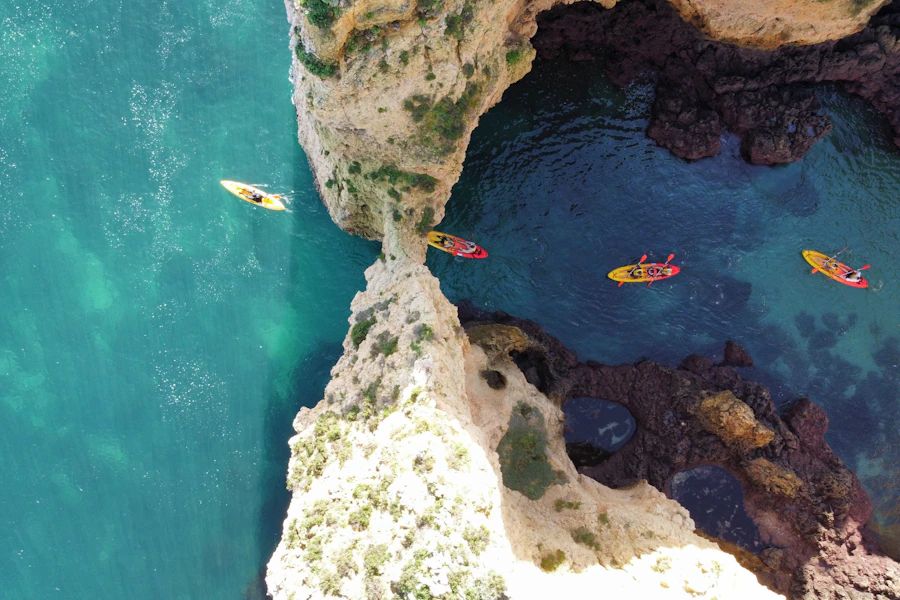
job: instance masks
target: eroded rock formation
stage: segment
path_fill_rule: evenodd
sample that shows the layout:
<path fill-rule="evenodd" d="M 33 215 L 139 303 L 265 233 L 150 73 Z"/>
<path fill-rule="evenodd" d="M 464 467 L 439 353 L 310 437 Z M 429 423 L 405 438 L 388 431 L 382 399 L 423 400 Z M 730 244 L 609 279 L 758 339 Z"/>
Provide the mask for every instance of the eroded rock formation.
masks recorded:
<path fill-rule="evenodd" d="M 845 37 L 862 29 L 874 13 L 890 0 L 834 0 L 813 5 L 804 0 L 769 0 L 754 2 L 739 0 L 671 0 L 684 19 L 705 33 L 721 41 L 765 49 L 774 49 L 787 44 L 814 44 Z"/>
<path fill-rule="evenodd" d="M 768 547 L 744 564 L 756 571 L 762 581 L 792 598 L 900 598 L 900 565 L 881 553 L 863 528 L 871 516 L 871 505 L 856 476 L 834 455 L 824 439 L 828 420 L 822 408 L 801 397 L 781 416 L 765 387 L 742 379 L 734 369 L 696 355 L 688 357 L 677 370 L 647 361 L 631 365 L 613 366 L 579 362 L 573 354 L 534 324 L 497 313 L 489 316 L 466 308 L 461 315 L 464 323 L 496 322 L 504 327 L 518 327 L 530 338 L 528 360 L 517 362 L 530 382 L 561 404 L 569 397 L 593 397 L 622 404 L 629 409 L 637 424 L 637 432 L 624 447 L 605 460 L 578 470 L 602 483 L 618 488 L 645 481 L 664 491 L 675 475 L 697 466 L 718 465 L 734 475 L 743 486 L 745 507 Z M 512 350 L 513 361 L 524 353 Z"/>
<path fill-rule="evenodd" d="M 656 79 L 656 95 L 647 134 L 658 143 L 684 159 L 698 159 L 719 153 L 721 135 L 726 129 L 742 136 L 742 154 L 753 164 L 782 164 L 799 159 L 832 127 L 827 115 L 823 114 L 811 85 L 831 81 L 868 100 L 891 123 L 895 143 L 900 147 L 900 1 L 895 0 L 874 17 L 864 30 L 847 38 L 809 46 L 788 46 L 771 52 L 741 47 L 707 38 L 687 22 L 664 0 L 640 0 L 621 4 L 606 12 L 586 3 L 550 11 L 539 18 L 539 33 L 533 41 L 541 57 L 565 56 L 580 61 L 597 60 L 612 80 L 622 85 L 651 74 Z"/>
<path fill-rule="evenodd" d="M 281 541 L 267 567 L 266 584 L 274 598 L 529 598 L 555 595 L 582 596 L 585 589 L 601 589 L 610 597 L 697 598 L 776 598 L 731 556 L 697 534 L 685 510 L 639 478 L 662 477 L 672 469 L 646 458 L 625 489 L 615 490 L 577 473 L 565 453 L 558 401 L 573 389 L 572 373 L 606 372 L 598 365 L 581 366 L 572 354 L 533 344 L 537 332 L 491 327 L 464 333 L 453 309 L 424 265 L 424 233 L 440 220 L 451 189 L 461 171 L 466 145 L 480 115 L 499 100 L 504 90 L 530 70 L 537 14 L 560 2 L 553 0 L 450 0 L 444 4 L 425 0 L 285 0 L 291 25 L 292 75 L 300 138 L 325 205 L 341 229 L 383 242 L 383 255 L 367 272 L 367 288 L 354 299 L 349 333 L 321 403 L 296 415 L 288 484 L 293 493 Z M 807 499 L 807 471 L 767 449 L 787 445 L 787 426 L 760 414 L 739 388 L 696 382 L 733 371 L 696 359 L 709 374 L 678 370 L 673 381 L 693 373 L 695 389 L 716 392 L 728 389 L 754 413 L 738 426 L 711 410 L 707 424 L 716 433 L 695 426 L 709 448 L 721 446 L 736 457 L 752 448 L 743 476 L 767 483 L 778 494 Z M 836 529 L 805 540 L 835 538 L 820 553 L 846 554 L 846 580 L 858 583 L 854 560 L 865 555 L 862 540 L 851 550 L 844 513 L 837 512 Z M 840 498 L 850 498 L 859 485 L 839 478 L 832 486 Z M 741 443 L 727 445 L 715 436 L 741 431 Z M 781 583 L 783 560 L 770 570 L 774 582 Z M 646 408 L 651 416 L 668 414 L 662 405 Z M 699 396 L 684 396 L 684 408 L 697 406 Z M 674 372 L 657 366 L 644 366 L 648 374 Z M 713 122 L 701 137 L 718 135 Z M 657 449 L 648 437 L 648 458 Z M 817 571 L 802 581 L 816 581 Z"/>
<path fill-rule="evenodd" d="M 422 259 L 421 234 L 442 218 L 444 204 L 461 170 L 466 145 L 480 115 L 499 101 L 505 89 L 528 72 L 535 53 L 529 41 L 538 29 L 537 14 L 569 0 L 502 0 L 488 3 L 471 0 L 428 1 L 362 0 L 334 3 L 327 0 L 286 0 L 292 35 L 294 96 L 301 139 L 325 205 L 340 227 L 370 238 L 385 239 L 388 254 Z M 662 0 L 632 1 L 604 14 L 616 0 L 603 0 L 543 18 L 539 46 L 544 53 L 603 53 L 613 79 L 621 82 L 648 68 L 660 72 L 660 85 L 649 135 L 680 156 L 694 158 L 715 154 L 723 127 L 744 135 L 747 158 L 758 163 L 786 162 L 801 156 L 830 127 L 827 118 L 819 113 L 814 96 L 800 84 L 835 80 L 871 101 L 900 130 L 898 75 L 897 6 L 883 10 L 864 31 L 842 41 L 808 48 L 792 47 L 773 53 L 743 49 L 708 40 Z M 675 3 L 688 19 L 703 25 L 707 35 L 772 47 L 772 35 L 795 43 L 851 33 L 859 28 L 880 2 L 870 2 L 844 20 L 832 18 L 857 0 L 833 0 L 784 14 L 754 10 L 751 21 L 771 24 L 754 28 L 756 34 L 736 33 L 733 22 L 719 30 L 724 7 L 709 1 Z"/>
<path fill-rule="evenodd" d="M 423 265 L 378 262 L 367 270 L 367 290 L 353 299 L 350 331 L 323 400 L 313 409 L 302 409 L 295 420 L 288 484 L 293 493 L 281 540 L 269 564 L 265 582 L 273 598 L 467 598 L 487 600 L 540 598 L 560 594 L 578 598 L 587 590 L 602 589 L 609 597 L 774 599 L 778 596 L 758 583 L 734 558 L 697 534 L 685 509 L 642 481 L 617 491 L 577 473 L 565 450 L 560 407 L 531 385 L 510 357 L 532 341 L 516 327 L 472 329 L 472 337 L 485 346 L 472 345 L 458 322 L 455 308 L 442 296 L 437 281 Z"/>

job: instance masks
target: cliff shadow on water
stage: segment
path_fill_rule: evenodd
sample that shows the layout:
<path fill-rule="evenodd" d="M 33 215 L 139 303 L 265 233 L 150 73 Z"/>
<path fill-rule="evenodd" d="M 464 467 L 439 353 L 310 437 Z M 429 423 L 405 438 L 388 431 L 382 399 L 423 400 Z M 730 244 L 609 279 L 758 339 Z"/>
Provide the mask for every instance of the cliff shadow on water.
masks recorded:
<path fill-rule="evenodd" d="M 264 600 L 268 597 L 265 583 L 266 565 L 278 543 L 291 496 L 286 484 L 285 466 L 288 462 L 291 452 L 288 441 L 294 434 L 293 419 L 300 407 L 313 407 L 322 397 L 331 376 L 331 370 L 343 352 L 341 342 L 318 342 L 309 350 L 296 358 L 294 366 L 286 372 L 282 369 L 269 366 L 269 379 L 271 383 L 268 406 L 264 412 L 263 443 L 265 447 L 259 485 L 260 493 L 264 496 L 259 513 L 258 537 L 259 545 L 256 552 L 259 566 L 258 576 L 247 583 L 242 596 L 247 600 Z M 303 273 L 307 266 L 302 255 L 292 253 L 288 264 L 286 289 L 293 290 L 302 285 Z M 295 198 L 293 203 L 299 207 L 289 215 L 292 223 L 291 235 L 297 237 L 309 237 L 309 224 L 305 222 L 308 217 L 305 210 L 300 210 L 300 204 L 313 198 Z M 293 190 L 302 190 L 308 187 L 308 175 L 305 169 L 294 169 Z M 304 164 L 305 158 L 299 145 L 294 144 L 294 164 Z M 300 300 L 292 301 L 298 311 L 304 310 Z M 325 212 L 322 207 L 315 205 L 315 212 Z"/>
<path fill-rule="evenodd" d="M 898 431 L 891 425 L 898 406 L 898 337 L 893 335 L 896 291 L 887 269 L 900 232 L 900 216 L 891 191 L 900 187 L 900 158 L 889 133 L 898 105 L 879 104 L 870 84 L 880 76 L 864 69 L 853 71 L 858 79 L 815 75 L 868 98 L 881 114 L 832 87 L 810 88 L 804 80 L 778 81 L 787 66 L 813 62 L 848 67 L 875 33 L 870 29 L 841 42 L 777 53 L 746 51 L 704 40 L 705 54 L 728 58 L 680 71 L 663 61 L 699 37 L 665 7 L 652 2 L 629 2 L 609 11 L 582 3 L 543 14 L 534 44 L 540 54 L 531 74 L 510 89 L 474 132 L 462 177 L 454 189 L 441 229 L 478 241 L 491 252 L 490 260 L 470 263 L 435 253 L 428 261 L 451 301 L 469 299 L 489 310 L 503 310 L 535 321 L 585 359 L 608 364 L 630 363 L 642 357 L 677 365 L 687 351 L 715 357 L 725 339 L 738 339 L 756 360 L 746 377 L 766 384 L 781 407 L 804 395 L 823 406 L 831 423 L 826 441 L 859 476 L 875 504 L 874 520 L 885 547 L 898 555 Z M 861 293 L 810 275 L 798 252 L 807 247 L 837 250 L 847 245 L 851 263 L 873 263 L 871 290 Z M 604 273 L 650 250 L 651 260 L 673 252 L 684 271 L 678 278 L 646 288 L 615 288 Z M 740 65 L 742 88 L 726 92 L 709 88 L 707 78 L 724 76 L 719 67 Z M 896 35 L 896 1 L 877 16 L 880 33 Z M 778 168 L 753 166 L 746 162 L 788 162 L 806 158 Z M 894 54 L 883 58 L 882 70 L 896 69 Z M 773 119 L 781 125 L 761 128 L 760 122 Z M 668 152 L 681 156 L 706 159 L 688 163 Z"/>

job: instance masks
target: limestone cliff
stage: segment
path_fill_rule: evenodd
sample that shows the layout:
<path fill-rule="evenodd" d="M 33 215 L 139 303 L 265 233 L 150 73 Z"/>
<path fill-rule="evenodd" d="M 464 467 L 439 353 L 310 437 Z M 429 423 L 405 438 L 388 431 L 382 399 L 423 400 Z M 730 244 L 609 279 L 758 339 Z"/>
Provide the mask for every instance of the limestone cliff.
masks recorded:
<path fill-rule="evenodd" d="M 466 144 L 479 116 L 498 101 L 506 88 L 529 71 L 534 52 L 527 40 L 536 30 L 534 14 L 551 6 L 555 0 L 478 2 L 473 0 L 421 1 L 371 0 L 333 6 L 324 0 L 308 0 L 301 6 L 286 0 L 292 30 L 294 102 L 297 109 L 300 141 L 305 149 L 323 199 L 334 221 L 347 230 L 371 238 L 381 238 L 387 229 L 399 233 L 387 237 L 385 251 L 422 258 L 423 246 L 417 239 L 443 216 L 443 207 L 460 172 Z"/>
<path fill-rule="evenodd" d="M 335 222 L 344 229 L 374 239 L 385 239 L 387 252 L 422 259 L 421 234 L 442 218 L 444 205 L 461 170 L 466 145 L 480 115 L 499 101 L 505 89 L 528 72 L 535 53 L 529 41 L 537 30 L 536 15 L 568 0 L 445 0 L 286 0 L 294 56 L 292 75 L 300 141 L 306 151 L 321 196 Z M 655 47 L 665 57 L 684 56 L 690 65 L 707 65 L 721 54 L 731 70 L 702 82 L 684 67 L 672 76 L 676 80 L 734 98 L 733 106 L 689 106 L 684 110 L 668 107 L 678 118 L 668 119 L 676 129 L 686 122 L 700 134 L 685 133 L 680 136 L 703 147 L 699 152 L 661 141 L 680 156 L 695 158 L 717 151 L 720 112 L 735 131 L 759 129 L 754 123 L 772 123 L 772 115 L 758 115 L 756 107 L 772 103 L 789 116 L 754 139 L 753 155 L 776 162 L 796 159 L 827 130 L 827 121 L 804 97 L 786 102 L 780 88 L 771 93 L 771 76 L 753 82 L 753 69 L 770 70 L 786 81 L 847 81 L 850 89 L 867 97 L 900 128 L 895 99 L 900 96 L 895 73 L 900 66 L 900 49 L 893 20 L 878 26 L 842 54 L 828 47 L 815 50 L 801 64 L 751 53 L 752 60 L 729 58 L 733 52 L 715 47 L 700 56 L 688 56 L 691 49 L 705 47 L 685 33 L 672 42 L 669 37 L 680 28 L 670 23 L 661 31 L 644 31 L 644 24 L 630 32 L 627 20 L 612 38 L 621 50 L 610 55 L 650 55 Z M 786 43 L 807 43 L 839 38 L 861 29 L 884 0 L 770 0 L 766 2 L 741 2 L 734 0 L 672 0 L 683 18 L 701 26 L 709 37 L 769 48 Z M 679 88 L 676 97 L 691 100 L 698 92 Z M 792 132 L 790 140 L 771 139 L 775 130 Z M 650 131 L 655 140 L 670 138 L 670 133 Z M 597 4 L 609 9 L 616 0 L 601 0 Z M 686 50 L 676 44 L 684 38 Z"/>
<path fill-rule="evenodd" d="M 564 451 L 561 409 L 524 378 L 507 353 L 484 341 L 487 351 L 469 342 L 453 306 L 442 296 L 437 281 L 424 266 L 402 261 L 379 261 L 367 270 L 367 290 L 354 298 L 352 324 L 323 400 L 313 409 L 302 409 L 296 419 L 288 481 L 293 494 L 281 541 L 268 566 L 267 586 L 274 598 L 541 598 L 560 593 L 579 598 L 587 590 L 603 589 L 608 597 L 677 598 L 777 598 L 729 555 L 693 533 L 693 524 L 685 510 L 646 483 L 615 491 L 577 473 Z"/>
<path fill-rule="evenodd" d="M 842 38 L 861 30 L 877 10 L 891 0 L 832 0 L 817 2 L 813 0 L 759 0 L 752 2 L 740 0 L 670 0 L 685 19 L 717 40 L 771 50 L 786 44 L 814 44 Z"/>
<path fill-rule="evenodd" d="M 564 451 L 559 406 L 530 382 L 510 360 L 507 345 L 519 343 L 495 330 L 469 331 L 478 344 L 471 344 L 452 306 L 424 265 L 424 233 L 440 220 L 451 189 L 461 171 L 466 145 L 480 115 L 499 101 L 504 90 L 527 73 L 535 53 L 529 42 L 536 30 L 536 14 L 560 3 L 555 0 L 446 0 L 286 0 L 294 58 L 292 72 L 300 138 L 324 202 L 336 224 L 348 231 L 383 241 L 383 255 L 366 273 L 368 287 L 353 300 L 349 331 L 323 400 L 313 409 L 302 409 L 295 420 L 288 484 L 293 493 L 281 540 L 268 566 L 266 583 L 274 598 L 538 598 L 562 593 L 577 598 L 596 588 L 611 597 L 773 598 L 777 596 L 714 544 L 696 535 L 688 513 L 644 481 L 617 491 L 578 474 Z M 761 443 L 768 434 L 747 418 L 742 445 Z M 710 410 L 710 428 L 722 425 Z"/>

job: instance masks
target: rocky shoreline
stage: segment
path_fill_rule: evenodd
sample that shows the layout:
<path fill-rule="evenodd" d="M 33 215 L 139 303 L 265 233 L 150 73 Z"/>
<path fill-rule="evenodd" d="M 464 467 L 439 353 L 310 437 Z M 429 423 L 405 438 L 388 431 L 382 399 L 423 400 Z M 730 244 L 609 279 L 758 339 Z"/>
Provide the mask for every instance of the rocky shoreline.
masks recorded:
<path fill-rule="evenodd" d="M 659 87 L 648 134 L 686 159 L 715 154 L 724 128 L 743 134 L 745 153 L 753 162 L 778 163 L 801 157 L 830 127 L 807 85 L 832 80 L 873 102 L 898 130 L 898 1 L 883 9 L 866 29 L 838 42 L 766 52 L 709 41 L 665 3 L 598 0 L 608 11 L 584 4 L 552 10 L 556 0 L 477 2 L 473 0 L 403 3 L 384 0 L 286 0 L 298 134 L 320 195 L 334 222 L 345 231 L 382 242 L 382 254 L 366 272 L 366 289 L 355 297 L 344 347 L 322 401 L 296 415 L 288 476 L 292 497 L 280 542 L 267 566 L 266 589 L 274 598 L 528 598 L 555 595 L 578 597 L 588 588 L 615 597 L 766 599 L 776 597 L 750 570 L 774 589 L 804 598 L 897 598 L 898 566 L 870 546 L 863 527 L 871 510 L 858 482 L 824 444 L 825 415 L 809 402 L 780 417 L 764 388 L 741 380 L 732 367 L 693 357 L 677 370 L 649 363 L 618 367 L 584 363 L 533 324 L 494 314 L 482 328 L 473 327 L 471 311 L 459 310 L 466 329 L 424 263 L 426 232 L 441 220 L 477 120 L 530 70 L 536 46 L 543 56 L 600 59 L 618 84 L 654 72 Z M 748 507 L 770 549 L 758 556 L 736 553 L 740 561 L 697 533 L 686 510 L 663 495 L 668 479 L 695 464 L 719 464 L 737 475 L 747 491 Z M 880 0 L 847 17 L 832 18 L 857 0 L 806 8 L 786 19 L 776 13 L 759 13 L 763 28 L 746 36 L 746 22 L 718 30 L 715 1 L 678 3 L 683 14 L 713 39 L 737 39 L 762 49 L 858 32 Z M 638 422 L 638 434 L 611 457 L 582 448 L 580 473 L 565 453 L 561 404 L 575 392 L 626 404 Z M 744 364 L 748 359 L 733 345 L 726 362 Z"/>
<path fill-rule="evenodd" d="M 864 30 L 843 39 L 805 46 L 787 46 L 771 51 L 748 48 L 710 39 L 686 21 L 665 0 L 632 0 L 606 10 L 586 2 L 554 8 L 538 17 L 538 34 L 531 40 L 540 57 L 599 62 L 609 77 L 620 86 L 648 76 L 655 80 L 656 94 L 647 135 L 679 157 L 692 160 L 716 155 L 720 150 L 720 136 L 727 130 L 742 136 L 742 154 L 750 163 L 770 165 L 800 160 L 832 127 L 828 116 L 822 112 L 814 91 L 814 84 L 834 83 L 865 99 L 886 118 L 893 131 L 894 143 L 900 148 L 900 0 L 894 0 L 873 17 Z"/>
<path fill-rule="evenodd" d="M 687 356 L 676 370 L 648 361 L 617 367 L 582 361 L 536 324 L 501 313 L 483 313 L 466 304 L 460 308 L 460 320 L 467 328 L 488 323 L 520 330 L 529 340 L 511 348 L 509 355 L 530 382 L 561 406 L 571 397 L 592 397 L 625 405 L 635 419 L 638 429 L 625 446 L 610 456 L 598 450 L 592 465 L 585 465 L 586 448 L 579 448 L 580 472 L 612 488 L 625 488 L 644 480 L 665 493 L 675 475 L 698 466 L 719 466 L 737 478 L 744 492 L 744 505 L 767 547 L 756 555 L 731 548 L 744 566 L 754 571 L 768 587 L 791 598 L 900 598 L 900 565 L 880 552 L 865 527 L 871 516 L 872 507 L 856 476 L 834 454 L 823 437 L 829 423 L 823 408 L 801 397 L 780 415 L 766 387 L 741 378 L 736 369 L 753 363 L 748 354 L 734 342 L 727 343 L 722 363 L 696 355 Z"/>

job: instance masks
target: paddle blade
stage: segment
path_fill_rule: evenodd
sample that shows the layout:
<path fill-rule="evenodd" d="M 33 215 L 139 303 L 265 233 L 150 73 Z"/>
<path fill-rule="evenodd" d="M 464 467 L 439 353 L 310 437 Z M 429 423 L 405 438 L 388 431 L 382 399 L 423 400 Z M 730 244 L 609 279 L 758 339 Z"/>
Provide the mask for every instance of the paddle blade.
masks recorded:
<path fill-rule="evenodd" d="M 810 274 L 815 274 L 819 271 L 818 270 L 817 268 L 812 268 Z"/>
<path fill-rule="evenodd" d="M 638 262 L 638 264 L 640 264 L 647 260 L 647 254 L 643 254 L 640 258 Z"/>
<path fill-rule="evenodd" d="M 668 264 L 675 256 L 675 254 L 674 253 L 670 253 L 667 258 L 666 260 L 666 264 Z"/>
<path fill-rule="evenodd" d="M 624 284 L 624 282 L 618 282 L 618 286 L 616 287 L 620 287 L 619 288 L 623 286 Z"/>
<path fill-rule="evenodd" d="M 871 265 L 867 264 L 857 269 L 857 271 L 861 271 L 869 269 Z"/>

